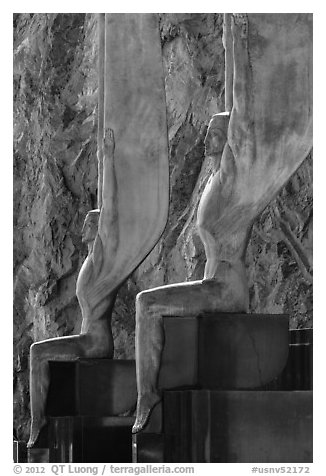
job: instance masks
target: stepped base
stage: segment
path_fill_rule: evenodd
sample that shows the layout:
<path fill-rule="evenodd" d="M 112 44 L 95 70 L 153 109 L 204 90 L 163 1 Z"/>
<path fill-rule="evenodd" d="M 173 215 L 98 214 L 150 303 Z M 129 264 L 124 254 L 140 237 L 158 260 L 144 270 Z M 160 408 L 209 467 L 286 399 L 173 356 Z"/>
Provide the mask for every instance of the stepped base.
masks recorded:
<path fill-rule="evenodd" d="M 27 462 L 30 463 L 48 463 L 50 462 L 49 457 L 49 448 L 31 448 L 27 450 L 28 459 Z"/>
<path fill-rule="evenodd" d="M 20 463 L 27 462 L 27 447 L 25 442 L 24 441 L 20 441 L 14 440 L 13 443 L 13 462 L 16 463 Z"/>
<path fill-rule="evenodd" d="M 150 462 L 189 463 L 312 463 L 312 391 L 228 391 L 189 390 L 185 391 L 164 391 L 163 411 L 164 417 L 164 433 L 154 435 L 144 432 L 134 435 L 133 461 L 140 463 Z"/>
<path fill-rule="evenodd" d="M 123 463 L 132 461 L 132 442 L 131 429 L 134 422 L 134 417 L 84 417 L 54 417 L 49 419 L 49 462 L 54 463 L 106 463 L 110 462 L 115 463 Z"/>

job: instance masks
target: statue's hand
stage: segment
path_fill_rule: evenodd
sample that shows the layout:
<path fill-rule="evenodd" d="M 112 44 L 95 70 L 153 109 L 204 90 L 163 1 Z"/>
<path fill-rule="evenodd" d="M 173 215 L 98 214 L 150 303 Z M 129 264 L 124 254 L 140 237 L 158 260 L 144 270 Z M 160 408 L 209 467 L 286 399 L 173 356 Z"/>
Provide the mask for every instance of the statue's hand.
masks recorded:
<path fill-rule="evenodd" d="M 107 156 L 112 156 L 114 152 L 115 147 L 114 134 L 113 130 L 109 128 L 108 127 L 105 131 L 103 142 L 104 148 L 104 154 Z"/>

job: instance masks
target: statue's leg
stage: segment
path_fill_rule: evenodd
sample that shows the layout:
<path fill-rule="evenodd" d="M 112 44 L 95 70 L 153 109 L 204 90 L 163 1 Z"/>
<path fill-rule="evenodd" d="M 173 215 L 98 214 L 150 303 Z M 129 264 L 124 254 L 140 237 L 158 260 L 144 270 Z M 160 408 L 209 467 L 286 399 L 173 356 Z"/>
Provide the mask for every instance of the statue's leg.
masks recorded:
<path fill-rule="evenodd" d="M 46 402 L 50 380 L 49 377 L 49 360 L 64 361 L 71 361 L 81 357 L 87 357 L 92 351 L 94 345 L 92 336 L 84 334 L 51 339 L 35 343 L 31 346 L 30 357 L 30 392 L 31 414 L 31 429 L 28 447 L 32 447 L 35 443 L 39 435 L 40 431 L 46 422 L 45 413 Z"/>
<path fill-rule="evenodd" d="M 234 299 L 228 285 L 222 284 L 214 280 L 206 280 L 164 286 L 141 292 L 136 298 L 136 362 L 138 395 L 136 419 L 133 429 L 134 434 L 144 427 L 153 408 L 161 399 L 158 388 L 158 378 L 164 341 L 164 333 L 162 320 L 163 316 L 173 316 L 184 317 L 195 316 L 202 312 L 212 312 L 218 310 L 232 312 L 244 312 L 246 305 Z"/>

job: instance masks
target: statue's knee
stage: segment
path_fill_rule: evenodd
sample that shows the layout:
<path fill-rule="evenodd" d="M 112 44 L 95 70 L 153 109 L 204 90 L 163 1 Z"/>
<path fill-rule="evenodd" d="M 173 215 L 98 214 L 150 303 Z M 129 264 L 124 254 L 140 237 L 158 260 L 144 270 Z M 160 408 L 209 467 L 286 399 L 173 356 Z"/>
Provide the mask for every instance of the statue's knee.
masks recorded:
<path fill-rule="evenodd" d="M 31 361 L 37 361 L 41 360 L 42 356 L 44 353 L 44 347 L 43 347 L 41 342 L 36 342 L 31 345 L 30 351 L 30 355 Z"/>
<path fill-rule="evenodd" d="M 39 347 L 37 343 L 33 343 L 30 348 L 30 356 L 31 358 L 35 358 L 38 354 L 38 351 Z"/>
<path fill-rule="evenodd" d="M 136 311 L 140 311 L 144 308 L 146 301 L 146 292 L 142 291 L 143 292 L 138 293 L 136 297 Z"/>
<path fill-rule="evenodd" d="M 150 291 L 143 291 L 139 293 L 138 293 L 136 297 L 136 315 L 138 320 L 141 319 L 148 317 L 149 309 L 150 311 L 151 302 L 152 300 Z"/>

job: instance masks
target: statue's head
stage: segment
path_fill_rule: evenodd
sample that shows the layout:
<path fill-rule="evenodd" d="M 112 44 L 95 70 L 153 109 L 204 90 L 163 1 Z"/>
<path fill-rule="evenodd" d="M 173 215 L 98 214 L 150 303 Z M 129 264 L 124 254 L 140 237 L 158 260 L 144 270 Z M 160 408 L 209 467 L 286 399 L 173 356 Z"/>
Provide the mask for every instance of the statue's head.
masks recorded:
<path fill-rule="evenodd" d="M 205 143 L 205 153 L 206 157 L 210 156 L 216 158 L 221 156 L 223 149 L 227 139 L 227 131 L 229 119 L 229 114 L 215 114 L 211 119 L 207 131 L 204 143 Z"/>
<path fill-rule="evenodd" d="M 84 222 L 82 230 L 82 241 L 87 244 L 90 243 L 95 240 L 98 230 L 98 223 L 100 214 L 100 210 L 99 209 L 95 209 L 88 212 L 84 221 Z"/>

